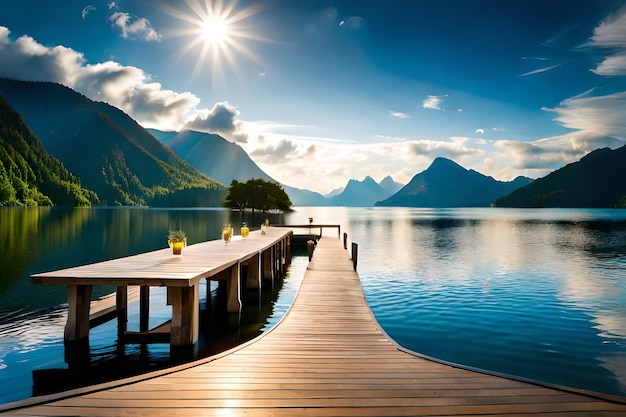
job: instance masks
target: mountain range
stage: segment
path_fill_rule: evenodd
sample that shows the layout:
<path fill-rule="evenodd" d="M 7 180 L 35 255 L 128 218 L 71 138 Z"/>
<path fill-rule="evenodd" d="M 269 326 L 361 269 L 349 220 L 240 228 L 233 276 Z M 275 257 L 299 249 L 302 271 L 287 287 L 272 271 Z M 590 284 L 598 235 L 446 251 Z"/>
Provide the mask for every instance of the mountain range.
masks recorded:
<path fill-rule="evenodd" d="M 98 193 L 101 205 L 151 205 L 160 197 L 179 191 L 196 190 L 203 200 L 218 205 L 226 194 L 226 188 L 218 182 L 208 178 L 184 161 L 131 118 L 119 109 L 101 102 L 95 102 L 68 88 L 55 83 L 14 81 L 0 78 L 0 93 L 21 116 L 49 153 L 62 162 L 68 170 L 79 178 L 83 186 Z"/>
<path fill-rule="evenodd" d="M 207 176 L 228 185 L 234 180 L 244 182 L 252 178 L 259 178 L 280 184 L 287 193 L 295 206 L 371 206 L 377 201 L 388 197 L 400 189 L 403 185 L 396 182 L 389 176 L 378 184 L 369 176 L 362 181 L 352 179 L 339 193 L 331 198 L 326 197 L 313 191 L 299 189 L 288 185 L 279 183 L 258 167 L 244 150 L 238 145 L 228 141 L 219 135 L 199 132 L 190 130 L 183 130 L 179 132 L 164 132 L 154 129 L 148 129 L 149 132 L 170 148 L 181 158 Z"/>
<path fill-rule="evenodd" d="M 17 196 L 16 187 L 31 200 L 61 205 L 102 204 L 106 205 L 219 206 L 227 192 L 227 186 L 234 179 L 242 182 L 255 177 L 278 183 L 258 167 L 241 147 L 217 135 L 184 130 L 180 132 L 163 132 L 145 129 L 122 111 L 105 103 L 95 102 L 68 88 L 54 83 L 13 81 L 0 78 L 0 95 L 7 100 L 0 103 L 3 115 L 8 115 L 0 132 L 0 194 Z M 626 147 L 614 150 L 601 149 L 536 181 L 523 177 L 508 182 L 498 181 L 473 170 L 469 170 L 446 158 L 436 158 L 428 169 L 415 175 L 405 187 L 388 176 L 379 183 L 368 176 L 361 181 L 352 178 L 345 186 L 326 195 L 281 184 L 296 206 L 337 206 L 485 207 L 491 205 L 525 207 L 614 207 L 626 204 L 626 189 L 621 180 L 626 172 Z M 49 184 L 55 199 L 42 192 Z M 59 187 L 66 190 L 67 198 L 60 198 Z M 55 168 L 48 173 L 43 165 Z"/>
<path fill-rule="evenodd" d="M 336 206 L 366 207 L 373 206 L 376 202 L 387 198 L 402 188 L 403 185 L 394 181 L 390 176 L 385 177 L 379 184 L 372 177 L 368 176 L 361 181 L 354 179 L 349 180 L 347 184 L 341 192 L 329 198 L 331 205 Z"/>

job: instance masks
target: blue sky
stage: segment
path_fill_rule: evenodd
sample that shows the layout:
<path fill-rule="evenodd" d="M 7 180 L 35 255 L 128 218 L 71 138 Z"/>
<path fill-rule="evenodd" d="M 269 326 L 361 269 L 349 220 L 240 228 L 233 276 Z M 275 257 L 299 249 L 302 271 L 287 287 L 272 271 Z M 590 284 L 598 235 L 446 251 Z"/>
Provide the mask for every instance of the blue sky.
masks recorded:
<path fill-rule="evenodd" d="M 626 140 L 626 0 L 263 0 L 259 1 L 49 0 L 3 0 L 0 16 L 0 77 L 62 83 L 92 98 L 118 106 L 144 126 L 168 130 L 186 128 L 217 133 L 243 147 L 263 170 L 282 183 L 325 193 L 369 174 L 378 181 L 388 175 L 405 184 L 439 156 L 504 181 L 522 175 L 538 178 L 600 147 L 621 147 Z"/>

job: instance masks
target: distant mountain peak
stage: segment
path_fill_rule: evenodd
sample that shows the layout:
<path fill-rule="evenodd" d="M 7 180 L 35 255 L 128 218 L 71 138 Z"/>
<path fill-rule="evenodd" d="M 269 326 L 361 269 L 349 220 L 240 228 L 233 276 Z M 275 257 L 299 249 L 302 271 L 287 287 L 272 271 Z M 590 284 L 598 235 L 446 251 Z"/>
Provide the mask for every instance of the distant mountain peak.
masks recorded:
<path fill-rule="evenodd" d="M 454 169 L 456 170 L 469 171 L 457 163 L 449 159 L 442 157 L 436 157 L 426 171 L 432 171 L 447 170 Z"/>
<path fill-rule="evenodd" d="M 333 205 L 357 207 L 366 207 L 373 206 L 376 202 L 384 199 L 388 197 L 392 194 L 379 185 L 372 177 L 368 175 L 361 181 L 354 179 L 350 179 L 344 189 L 340 194 L 333 196 L 330 200 Z"/>
<path fill-rule="evenodd" d="M 376 204 L 383 206 L 437 207 L 488 207 L 493 201 L 530 182 L 501 182 L 472 170 L 468 170 L 451 160 L 441 157 L 437 157 L 426 170 L 414 176 L 408 184 L 389 198 Z"/>
<path fill-rule="evenodd" d="M 389 175 L 387 175 L 379 184 L 384 190 L 388 191 L 390 195 L 392 195 L 399 191 L 399 190 L 403 188 L 404 184 L 397 182 Z"/>

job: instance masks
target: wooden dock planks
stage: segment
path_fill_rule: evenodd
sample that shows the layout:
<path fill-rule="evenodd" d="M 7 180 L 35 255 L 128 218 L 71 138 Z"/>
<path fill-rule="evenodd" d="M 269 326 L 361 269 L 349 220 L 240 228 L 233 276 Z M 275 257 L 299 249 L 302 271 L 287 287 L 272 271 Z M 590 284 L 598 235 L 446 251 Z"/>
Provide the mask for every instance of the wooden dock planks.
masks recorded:
<path fill-rule="evenodd" d="M 268 333 L 243 346 L 191 366 L 182 366 L 169 373 L 153 374 L 143 380 L 94 391 L 56 401 L 10 411 L 11 415 L 78 415 L 101 416 L 128 415 L 165 416 L 436 416 L 488 415 L 509 416 L 549 415 L 554 416 L 626 416 L 626 405 L 578 394 L 456 368 L 417 357 L 401 350 L 378 326 L 364 298 L 359 279 L 339 239 L 323 238 L 318 245 L 293 306 L 282 321 Z"/>

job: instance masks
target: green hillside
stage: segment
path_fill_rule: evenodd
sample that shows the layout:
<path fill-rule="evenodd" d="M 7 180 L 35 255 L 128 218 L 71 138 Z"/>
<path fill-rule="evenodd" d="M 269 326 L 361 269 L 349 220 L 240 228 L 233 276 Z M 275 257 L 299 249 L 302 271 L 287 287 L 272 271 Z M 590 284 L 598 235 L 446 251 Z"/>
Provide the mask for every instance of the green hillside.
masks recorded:
<path fill-rule="evenodd" d="M 99 201 L 95 192 L 81 188 L 80 180 L 69 172 L 59 160 L 48 154 L 42 145 L 16 111 L 8 104 L 4 98 L 0 96 L 0 206 L 13 206 L 17 205 L 40 206 L 58 205 L 63 206 L 88 206 Z"/>
<path fill-rule="evenodd" d="M 190 189 L 206 190 L 202 195 L 202 200 L 207 202 L 206 192 L 224 195 L 226 186 L 216 181 L 208 178 L 179 157 L 131 118 L 119 109 L 102 102 L 95 102 L 68 88 L 54 83 L 13 81 L 0 78 L 0 94 L 20 113 L 24 120 L 37 136 L 46 150 L 61 161 L 70 171 L 80 178 L 82 184 L 98 193 L 102 205 L 153 205 L 168 195 Z"/>
<path fill-rule="evenodd" d="M 531 207 L 592 208 L 610 208 L 623 206 L 626 194 L 626 150 L 625 146 L 614 150 L 607 148 L 599 149 L 590 153 L 577 162 L 569 164 L 526 186 L 518 189 L 512 193 L 496 201 L 498 207 Z"/>

